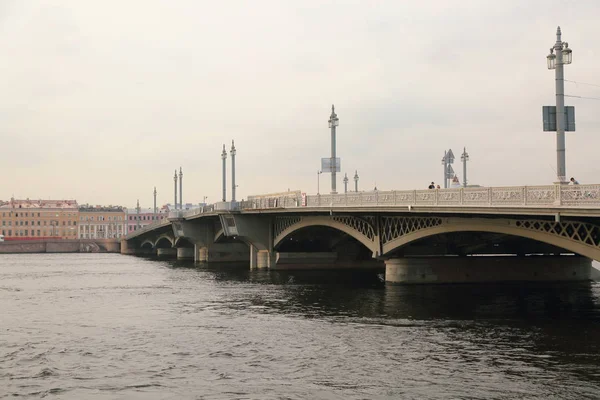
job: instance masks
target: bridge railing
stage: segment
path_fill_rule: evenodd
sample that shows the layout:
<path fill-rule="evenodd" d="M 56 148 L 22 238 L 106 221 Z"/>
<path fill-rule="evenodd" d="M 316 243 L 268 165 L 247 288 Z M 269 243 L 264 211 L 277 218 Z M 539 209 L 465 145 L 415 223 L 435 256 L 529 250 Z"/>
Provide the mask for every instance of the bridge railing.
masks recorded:
<path fill-rule="evenodd" d="M 289 208 L 300 207 L 350 207 L 373 206 L 466 206 L 470 207 L 477 206 L 485 207 L 504 206 L 525 207 L 529 206 L 544 207 L 568 206 L 573 207 L 600 207 L 600 185 L 557 185 L 524 186 L 504 187 L 484 187 L 424 190 L 353 192 L 343 194 L 307 195 L 305 199 L 288 197 L 282 198 L 264 198 L 259 201 L 246 201 L 241 204 L 241 209 Z"/>
<path fill-rule="evenodd" d="M 207 213 L 211 213 L 215 211 L 215 204 L 209 204 L 209 205 L 198 207 L 200 208 L 195 208 L 191 210 L 174 210 L 169 213 L 169 218 L 186 218 Z"/>
<path fill-rule="evenodd" d="M 152 230 L 160 226 L 162 226 L 168 223 L 169 223 L 168 215 L 159 219 L 154 221 L 149 224 L 126 235 L 125 238 L 128 239 L 139 235 Z"/>

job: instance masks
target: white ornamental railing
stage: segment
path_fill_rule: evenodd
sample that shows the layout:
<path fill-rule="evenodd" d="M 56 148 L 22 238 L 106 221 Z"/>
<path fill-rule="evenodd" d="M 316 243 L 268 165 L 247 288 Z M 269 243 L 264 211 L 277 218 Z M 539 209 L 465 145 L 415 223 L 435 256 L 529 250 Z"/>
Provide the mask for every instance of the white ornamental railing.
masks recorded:
<path fill-rule="evenodd" d="M 422 190 L 389 191 L 351 192 L 344 194 L 311 195 L 301 196 L 297 198 L 287 197 L 263 198 L 258 201 L 246 201 L 241 204 L 241 209 L 291 208 L 298 207 L 350 207 L 373 206 L 437 206 L 494 207 L 499 206 L 508 207 L 579 207 L 600 208 L 600 185 L 557 185 L 506 187 L 486 187 Z"/>

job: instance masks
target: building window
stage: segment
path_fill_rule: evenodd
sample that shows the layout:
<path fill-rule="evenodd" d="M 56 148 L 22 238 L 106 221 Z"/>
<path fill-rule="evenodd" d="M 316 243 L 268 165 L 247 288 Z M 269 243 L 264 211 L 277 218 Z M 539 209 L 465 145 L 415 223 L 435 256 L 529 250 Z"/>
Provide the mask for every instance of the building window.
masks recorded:
<path fill-rule="evenodd" d="M 40 230 L 37 230 L 37 236 L 42 236 L 40 234 Z"/>
<path fill-rule="evenodd" d="M 28 230 L 25 230 L 25 236 L 29 235 L 28 234 Z"/>

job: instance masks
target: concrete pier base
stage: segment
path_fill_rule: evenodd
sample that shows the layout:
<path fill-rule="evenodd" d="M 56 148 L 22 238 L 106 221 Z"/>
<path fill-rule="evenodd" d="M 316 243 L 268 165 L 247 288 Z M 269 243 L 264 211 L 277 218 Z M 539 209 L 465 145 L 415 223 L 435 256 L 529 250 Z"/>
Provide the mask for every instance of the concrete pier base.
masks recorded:
<path fill-rule="evenodd" d="M 399 258 L 387 260 L 385 264 L 386 269 L 385 276 L 386 282 L 407 284 L 426 283 L 456 283 L 479 282 L 524 281 L 583 281 L 593 279 L 593 273 L 592 260 L 584 257 L 574 256 L 531 256 L 527 257 L 509 256 L 475 256 L 471 257 L 445 257 Z"/>
<path fill-rule="evenodd" d="M 353 269 L 363 269 L 367 268 L 382 269 L 386 266 L 383 261 L 375 259 L 363 260 L 339 260 L 337 252 L 278 252 L 276 255 L 276 265 L 270 268 L 281 270 L 301 270 L 312 269 L 316 270 Z"/>
<path fill-rule="evenodd" d="M 177 260 L 193 260 L 194 258 L 194 249 L 192 248 L 177 248 L 176 250 Z"/>
<path fill-rule="evenodd" d="M 197 250 L 197 256 L 196 261 L 202 263 L 207 262 L 208 260 L 208 248 L 206 247 L 199 247 Z"/>
<path fill-rule="evenodd" d="M 163 258 L 165 259 L 170 258 L 175 259 L 177 256 L 177 249 L 173 248 L 158 248 L 156 253 L 158 258 Z"/>
<path fill-rule="evenodd" d="M 247 263 L 249 260 L 249 250 L 248 246 L 242 243 L 231 243 L 221 244 L 217 243 L 207 247 L 200 247 L 198 250 L 197 262 L 218 263 L 238 263 L 242 262 Z"/>
<path fill-rule="evenodd" d="M 276 256 L 275 252 L 273 252 L 266 250 L 259 250 L 256 254 L 256 268 L 259 269 L 270 268 L 274 268 L 276 264 Z"/>

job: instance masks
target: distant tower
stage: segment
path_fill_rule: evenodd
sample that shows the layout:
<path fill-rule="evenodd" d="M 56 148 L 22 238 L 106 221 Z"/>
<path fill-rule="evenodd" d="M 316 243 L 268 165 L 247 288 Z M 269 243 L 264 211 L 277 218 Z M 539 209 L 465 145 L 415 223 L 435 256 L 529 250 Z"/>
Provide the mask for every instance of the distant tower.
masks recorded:
<path fill-rule="evenodd" d="M 227 153 L 225 149 L 225 145 L 223 143 L 223 148 L 221 156 L 222 160 L 222 192 L 223 190 L 222 197 L 222 201 L 226 203 L 226 165 Z"/>
<path fill-rule="evenodd" d="M 180 209 L 183 210 L 182 191 L 182 178 L 183 176 L 182 169 L 180 166 L 179 179 L 179 195 Z"/>
<path fill-rule="evenodd" d="M 355 192 L 358 192 L 358 185 L 359 177 L 356 169 L 355 171 L 355 175 L 353 179 L 354 179 L 355 185 Z"/>
<path fill-rule="evenodd" d="M 336 127 L 339 126 L 339 120 L 335 112 L 334 105 L 332 105 L 332 112 L 330 116 L 329 122 L 329 126 L 331 130 L 331 160 L 330 164 L 331 168 L 331 193 L 333 194 L 337 193 L 336 190 L 336 171 L 338 167 L 336 157 Z"/>
<path fill-rule="evenodd" d="M 176 211 L 178 203 L 177 202 L 177 171 L 175 168 L 174 181 L 174 208 Z"/>
<path fill-rule="evenodd" d="M 343 179 L 344 187 L 344 193 L 347 193 L 347 187 L 349 179 L 348 180 L 347 173 L 345 173 L 345 175 Z"/>
<path fill-rule="evenodd" d="M 236 201 L 236 193 L 235 172 L 235 160 L 236 150 L 233 139 L 232 141 L 232 145 L 230 150 L 231 160 L 232 180 L 232 197 L 231 201 L 234 202 Z"/>

